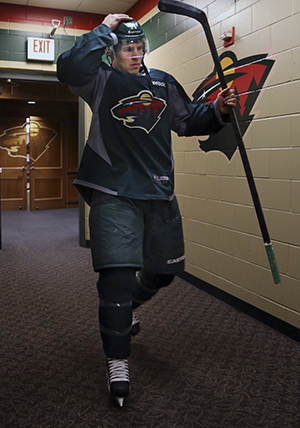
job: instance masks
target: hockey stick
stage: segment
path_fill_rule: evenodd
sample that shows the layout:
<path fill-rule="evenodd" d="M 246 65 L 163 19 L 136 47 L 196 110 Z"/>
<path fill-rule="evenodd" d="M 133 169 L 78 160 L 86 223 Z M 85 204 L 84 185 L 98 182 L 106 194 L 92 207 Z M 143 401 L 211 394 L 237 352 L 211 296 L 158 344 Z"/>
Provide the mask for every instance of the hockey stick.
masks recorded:
<path fill-rule="evenodd" d="M 248 158 L 236 114 L 234 108 L 228 108 L 231 122 L 241 157 L 247 179 L 257 216 L 265 246 L 274 282 L 276 284 L 280 283 L 281 279 L 272 244 L 270 238 L 259 198 Z M 219 77 L 222 89 L 226 89 L 227 85 L 213 37 L 205 12 L 195 7 L 185 3 L 173 0 L 160 0 L 157 7 L 163 12 L 172 13 L 187 16 L 195 19 L 202 25 L 211 53 L 214 63 L 216 71 Z"/>

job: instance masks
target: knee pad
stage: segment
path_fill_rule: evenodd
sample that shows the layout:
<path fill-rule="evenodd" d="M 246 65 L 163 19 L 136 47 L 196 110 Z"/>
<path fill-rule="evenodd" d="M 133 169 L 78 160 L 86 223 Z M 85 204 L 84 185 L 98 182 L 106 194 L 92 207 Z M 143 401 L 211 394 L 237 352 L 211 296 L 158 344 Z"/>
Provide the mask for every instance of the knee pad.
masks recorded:
<path fill-rule="evenodd" d="M 135 289 L 133 295 L 133 309 L 135 309 L 140 305 L 149 300 L 158 292 L 160 288 L 167 286 L 171 283 L 175 275 L 165 274 L 157 274 L 141 270 L 137 276 L 136 284 Z"/>
<path fill-rule="evenodd" d="M 163 287 L 168 286 L 173 280 L 175 275 L 167 274 L 158 274 L 150 272 L 143 270 L 142 269 L 139 273 L 139 277 L 142 284 L 150 290 L 158 290 Z"/>
<path fill-rule="evenodd" d="M 135 276 L 136 269 L 132 267 L 121 267 L 119 268 L 114 268 L 104 269 L 99 272 L 99 278 L 97 284 L 99 298 L 107 302 L 114 303 L 126 303 L 132 300 L 132 295 L 135 285 L 136 281 Z"/>

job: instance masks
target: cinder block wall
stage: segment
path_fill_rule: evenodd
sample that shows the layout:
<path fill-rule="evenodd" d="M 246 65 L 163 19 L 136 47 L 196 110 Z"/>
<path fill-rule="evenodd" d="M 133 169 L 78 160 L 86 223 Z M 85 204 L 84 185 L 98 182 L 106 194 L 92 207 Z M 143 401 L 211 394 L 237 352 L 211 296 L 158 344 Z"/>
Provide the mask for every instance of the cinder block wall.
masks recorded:
<path fill-rule="evenodd" d="M 225 51 L 220 36 L 224 30 L 235 26 L 235 44 L 229 48 L 240 58 L 266 52 L 276 61 L 252 112 L 255 116 L 244 138 L 245 143 L 279 267 L 282 280 L 282 284 L 274 285 L 264 246 L 239 153 L 234 156 L 231 163 L 219 152 L 204 153 L 199 150 L 197 138 L 178 138 L 174 133 L 173 138 L 176 178 L 176 191 L 183 216 L 186 252 L 186 271 L 191 274 L 295 326 L 300 327 L 300 141 L 300 2 L 296 0 L 282 0 L 196 1 L 187 2 L 203 9 L 207 12 L 219 54 Z M 175 76 L 184 87 L 190 96 L 200 83 L 214 68 L 204 34 L 200 25 L 196 25 L 157 48 L 149 56 L 146 62 L 149 67 L 161 68 Z M 158 11 L 153 9 L 153 21 Z"/>

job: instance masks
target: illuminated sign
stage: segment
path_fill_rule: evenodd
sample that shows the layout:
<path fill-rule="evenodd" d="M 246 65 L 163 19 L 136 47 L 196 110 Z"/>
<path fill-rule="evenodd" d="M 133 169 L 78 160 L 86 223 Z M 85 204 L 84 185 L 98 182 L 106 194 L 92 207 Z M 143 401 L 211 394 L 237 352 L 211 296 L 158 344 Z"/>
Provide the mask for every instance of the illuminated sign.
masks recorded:
<path fill-rule="evenodd" d="M 54 40 L 39 38 L 29 37 L 27 40 L 27 59 L 31 60 L 50 61 L 54 61 Z"/>

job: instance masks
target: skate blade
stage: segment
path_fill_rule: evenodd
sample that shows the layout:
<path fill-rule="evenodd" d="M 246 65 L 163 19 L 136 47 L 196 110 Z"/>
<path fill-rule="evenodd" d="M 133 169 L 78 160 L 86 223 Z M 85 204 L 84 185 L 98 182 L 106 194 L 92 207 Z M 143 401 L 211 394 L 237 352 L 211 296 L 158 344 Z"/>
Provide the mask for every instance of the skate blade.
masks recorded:
<path fill-rule="evenodd" d="M 123 407 L 124 402 L 124 398 L 116 397 L 115 398 L 120 407 Z"/>

